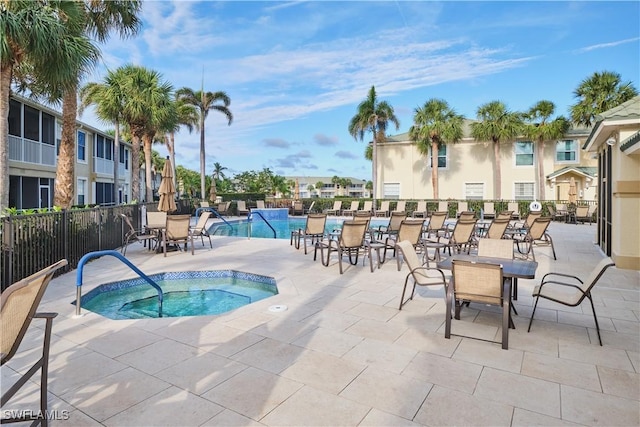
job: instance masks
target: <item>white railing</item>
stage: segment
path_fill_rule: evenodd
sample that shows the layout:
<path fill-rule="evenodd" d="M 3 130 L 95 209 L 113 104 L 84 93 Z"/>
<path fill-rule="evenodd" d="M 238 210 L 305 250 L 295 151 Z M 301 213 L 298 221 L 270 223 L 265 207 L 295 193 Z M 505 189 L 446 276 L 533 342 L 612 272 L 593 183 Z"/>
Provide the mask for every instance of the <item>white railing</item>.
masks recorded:
<path fill-rule="evenodd" d="M 55 145 L 46 144 L 39 142 L 11 135 L 9 135 L 9 160 L 51 166 L 56 166 L 56 156 Z"/>
<path fill-rule="evenodd" d="M 94 172 L 102 174 L 113 175 L 114 165 L 112 160 L 108 160 L 103 158 L 95 157 L 93 158 L 94 164 Z"/>

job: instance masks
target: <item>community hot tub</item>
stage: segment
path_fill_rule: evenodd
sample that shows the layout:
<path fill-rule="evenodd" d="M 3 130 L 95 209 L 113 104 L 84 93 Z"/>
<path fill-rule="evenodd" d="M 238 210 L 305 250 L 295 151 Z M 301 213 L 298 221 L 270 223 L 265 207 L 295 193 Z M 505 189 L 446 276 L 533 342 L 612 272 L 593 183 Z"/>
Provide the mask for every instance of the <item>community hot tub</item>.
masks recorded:
<path fill-rule="evenodd" d="M 275 278 L 231 270 L 216 270 L 212 271 L 169 272 L 148 276 L 159 285 L 163 292 L 162 317 L 176 317 L 221 314 L 272 296 L 278 294 Z M 159 305 L 158 292 L 142 278 L 134 278 L 101 285 L 84 295 L 81 300 L 82 308 L 112 319 L 138 319 L 159 317 Z"/>

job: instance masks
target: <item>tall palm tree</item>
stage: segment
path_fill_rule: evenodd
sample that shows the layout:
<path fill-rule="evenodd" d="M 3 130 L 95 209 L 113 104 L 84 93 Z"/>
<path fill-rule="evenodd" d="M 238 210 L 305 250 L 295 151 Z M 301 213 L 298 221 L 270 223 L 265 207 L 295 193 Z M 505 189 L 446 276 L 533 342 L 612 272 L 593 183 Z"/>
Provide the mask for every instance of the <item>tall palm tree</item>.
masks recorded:
<path fill-rule="evenodd" d="M 390 123 L 395 124 L 396 130 L 400 127 L 400 123 L 394 112 L 393 107 L 385 101 L 378 100 L 374 85 L 368 92 L 367 98 L 361 102 L 358 106 L 356 115 L 351 120 L 348 127 L 349 133 L 357 140 L 363 141 L 365 133 L 372 132 L 372 170 L 373 192 L 373 205 L 376 206 L 377 180 L 377 144 L 386 138 L 386 132 Z"/>
<path fill-rule="evenodd" d="M 419 152 L 427 157 L 431 153 L 431 167 L 433 194 L 434 199 L 439 199 L 438 186 L 438 151 L 441 146 L 451 143 L 456 143 L 462 138 L 463 134 L 462 128 L 463 122 L 463 116 L 458 114 L 451 108 L 445 100 L 433 98 L 425 102 L 424 107 L 414 109 L 414 122 L 409 131 L 409 136 L 412 141 L 416 142 Z"/>
<path fill-rule="evenodd" d="M 527 123 L 525 124 L 524 133 L 526 137 L 531 139 L 535 142 L 537 177 L 536 179 L 538 188 L 537 195 L 538 200 L 546 200 L 545 187 L 544 158 L 544 150 L 546 142 L 554 141 L 563 137 L 570 127 L 570 122 L 562 116 L 559 116 L 554 119 L 551 118 L 555 111 L 555 106 L 553 102 L 546 100 L 541 100 L 534 105 L 525 115 Z"/>
<path fill-rule="evenodd" d="M 173 167 L 173 173 L 174 187 L 178 188 L 177 183 L 177 179 L 175 159 L 175 133 L 179 130 L 180 126 L 185 126 L 190 134 L 198 123 L 198 113 L 195 107 L 189 104 L 185 104 L 176 98 L 174 93 L 174 99 L 178 123 L 176 125 L 174 129 L 170 129 L 165 135 L 165 144 L 169 153 L 172 169 Z"/>
<path fill-rule="evenodd" d="M 478 107 L 476 115 L 479 121 L 471 124 L 471 133 L 474 139 L 481 141 L 491 141 L 493 146 L 494 158 L 494 184 L 493 197 L 497 200 L 501 200 L 501 180 L 500 147 L 501 143 L 514 141 L 522 130 L 522 123 L 521 114 L 509 111 L 504 103 L 500 101 L 493 101 Z"/>
<path fill-rule="evenodd" d="M 79 82 L 88 69 L 79 69 L 73 78 L 69 80 L 62 94 L 63 106 L 62 114 L 63 118 L 60 151 L 57 164 L 56 183 L 54 194 L 54 204 L 63 208 L 69 208 L 73 202 L 76 131 L 76 113 L 78 105 L 77 95 Z M 141 0 L 90 0 L 78 3 L 84 5 L 84 26 L 80 31 L 97 42 L 101 43 L 107 40 L 111 31 L 115 29 L 123 38 L 135 35 L 141 26 L 141 22 L 137 15 L 141 8 Z M 118 189 L 117 170 L 119 166 L 119 132 L 114 141 L 114 202 L 118 204 Z"/>
<path fill-rule="evenodd" d="M 215 201 L 217 194 L 217 181 L 225 178 L 225 175 L 223 171 L 229 169 L 222 166 L 219 162 L 215 162 L 213 171 L 211 184 L 209 196 L 209 200 Z"/>
<path fill-rule="evenodd" d="M 574 91 L 574 95 L 577 99 L 577 103 L 570 107 L 571 121 L 576 124 L 589 127 L 593 125 L 596 115 L 615 107 L 639 94 L 637 90 L 630 81 L 622 83 L 620 74 L 614 72 L 604 71 L 602 72 L 596 72 L 588 78 L 584 79 Z"/>
<path fill-rule="evenodd" d="M 186 104 L 193 105 L 199 112 L 200 150 L 201 197 L 204 197 L 205 191 L 206 162 L 205 149 L 205 121 L 210 110 L 217 111 L 225 115 L 230 126 L 233 120 L 233 116 L 229 106 L 231 101 L 228 95 L 222 91 L 213 92 L 195 91 L 185 87 L 177 91 L 176 95 L 178 99 Z"/>
<path fill-rule="evenodd" d="M 42 3 L 29 0 L 2 1 L 0 8 L 0 28 L 2 32 L 0 39 L 0 213 L 8 207 L 9 201 L 8 136 L 8 116 L 12 82 L 23 88 L 25 81 L 29 81 L 36 92 L 49 96 L 51 101 L 59 100 L 59 95 L 70 83 L 80 71 L 91 66 L 99 54 L 82 30 L 84 23 L 84 11 L 82 2 L 49 1 L 44 8 Z"/>

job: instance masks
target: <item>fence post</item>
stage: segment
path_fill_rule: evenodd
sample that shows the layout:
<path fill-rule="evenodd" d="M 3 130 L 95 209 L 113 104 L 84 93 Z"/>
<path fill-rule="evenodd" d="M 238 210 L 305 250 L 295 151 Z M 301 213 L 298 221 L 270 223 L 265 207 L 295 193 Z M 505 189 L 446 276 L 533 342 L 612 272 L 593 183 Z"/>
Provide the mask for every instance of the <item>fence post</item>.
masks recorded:
<path fill-rule="evenodd" d="M 3 277 L 2 279 L 4 286 L 2 286 L 2 291 L 13 283 L 13 244 L 14 240 L 13 233 L 13 226 L 10 214 L 9 215 L 1 219 L 3 220 L 2 232 L 3 239 L 2 244 L 2 254 L 4 267 L 2 270 Z"/>
<path fill-rule="evenodd" d="M 69 245 L 71 241 L 71 237 L 73 237 L 69 235 L 69 222 L 68 209 L 63 209 L 62 214 L 63 228 L 62 226 L 63 234 L 63 248 L 64 258 L 69 260 Z"/>

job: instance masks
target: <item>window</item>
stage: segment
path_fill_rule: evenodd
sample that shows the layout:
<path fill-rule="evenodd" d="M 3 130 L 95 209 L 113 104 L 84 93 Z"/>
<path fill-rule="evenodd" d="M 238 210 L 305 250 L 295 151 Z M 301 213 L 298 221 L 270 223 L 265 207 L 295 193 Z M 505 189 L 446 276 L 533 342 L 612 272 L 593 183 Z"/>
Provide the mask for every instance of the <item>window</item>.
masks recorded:
<path fill-rule="evenodd" d="M 447 166 L 447 146 L 443 144 L 443 145 L 439 146 L 438 151 L 438 168 L 446 168 Z M 429 167 L 431 167 L 432 163 L 432 158 L 430 154 L 429 159 Z"/>
<path fill-rule="evenodd" d="M 86 196 L 87 180 L 83 178 L 78 178 L 77 183 L 77 204 L 82 206 L 87 204 L 85 197 Z"/>
<path fill-rule="evenodd" d="M 79 161 L 86 161 L 86 135 L 83 131 L 78 131 L 77 134 L 77 143 L 78 147 L 77 152 L 77 157 Z"/>
<path fill-rule="evenodd" d="M 59 155 L 60 149 L 61 139 L 62 127 L 61 123 L 57 122 L 56 123 L 56 155 Z"/>
<path fill-rule="evenodd" d="M 96 140 L 95 149 L 95 157 L 101 158 L 105 158 L 105 144 L 104 137 L 100 135 L 96 135 L 96 137 L 95 142 Z"/>
<path fill-rule="evenodd" d="M 534 183 L 530 182 L 515 182 L 514 185 L 514 200 L 534 200 Z"/>
<path fill-rule="evenodd" d="M 105 150 L 104 154 L 105 154 L 104 158 L 108 160 L 113 160 L 113 151 L 114 145 L 113 140 L 108 138 L 104 138 L 104 150 Z"/>
<path fill-rule="evenodd" d="M 524 141 L 520 142 L 517 142 L 514 144 L 515 150 L 516 166 L 532 166 L 534 163 L 534 149 L 533 142 L 529 141 Z"/>
<path fill-rule="evenodd" d="M 101 205 L 106 204 L 113 204 L 114 202 L 113 196 L 114 196 L 114 183 L 106 183 L 96 182 L 96 195 L 95 193 L 96 203 Z"/>
<path fill-rule="evenodd" d="M 388 199 L 399 199 L 400 188 L 400 184 L 398 183 L 384 183 L 383 186 L 383 198 Z"/>
<path fill-rule="evenodd" d="M 465 200 L 482 200 L 484 196 L 484 183 L 465 183 Z"/>
<path fill-rule="evenodd" d="M 55 145 L 55 119 L 52 115 L 42 112 L 42 142 L 49 145 Z"/>
<path fill-rule="evenodd" d="M 40 115 L 38 110 L 26 105 L 24 107 L 24 134 L 25 138 L 34 141 L 40 141 Z"/>
<path fill-rule="evenodd" d="M 563 140 L 557 142 L 556 147 L 556 162 L 576 162 L 577 158 L 577 141 L 573 140 Z"/>
<path fill-rule="evenodd" d="M 21 137 L 22 135 L 22 128 L 21 124 L 22 114 L 22 104 L 12 99 L 11 99 L 9 103 L 9 114 L 8 118 L 9 134 L 10 135 Z"/>

